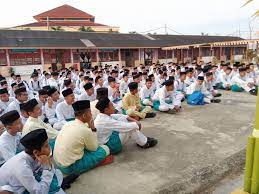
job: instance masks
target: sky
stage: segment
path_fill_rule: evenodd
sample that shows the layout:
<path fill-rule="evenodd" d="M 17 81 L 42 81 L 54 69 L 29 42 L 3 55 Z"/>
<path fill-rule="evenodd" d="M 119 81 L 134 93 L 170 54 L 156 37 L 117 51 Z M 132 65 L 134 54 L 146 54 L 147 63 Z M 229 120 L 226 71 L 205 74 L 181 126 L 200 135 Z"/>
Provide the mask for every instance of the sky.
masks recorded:
<path fill-rule="evenodd" d="M 2 0 L 0 8 L 0 27 L 2 28 L 15 26 L 28 23 L 34 22 L 33 16 L 48 10 L 64 4 L 68 4 L 84 11 L 96 17 L 96 22 L 108 25 L 120 27 L 120 32 L 126 33 L 131 31 L 135 31 L 139 33 L 148 32 L 161 34 L 166 33 L 164 25 L 168 26 L 167 33 L 172 34 L 201 34 L 202 32 L 211 35 L 241 35 L 245 36 L 249 34 L 249 22 L 252 16 L 259 7 L 259 0 L 254 0 L 254 2 L 246 6 L 241 8 L 246 0 L 159 0 L 73 0 Z M 254 31 L 259 31 L 259 19 L 255 19 L 250 23 Z M 155 31 L 149 31 L 154 29 L 159 29 Z"/>

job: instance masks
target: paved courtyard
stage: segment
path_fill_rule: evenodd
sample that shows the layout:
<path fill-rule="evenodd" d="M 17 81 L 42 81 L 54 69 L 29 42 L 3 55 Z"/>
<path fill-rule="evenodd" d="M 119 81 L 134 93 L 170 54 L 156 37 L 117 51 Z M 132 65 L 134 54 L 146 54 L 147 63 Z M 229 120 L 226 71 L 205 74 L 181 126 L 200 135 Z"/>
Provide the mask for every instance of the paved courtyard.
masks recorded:
<path fill-rule="evenodd" d="M 159 142 L 155 148 L 144 150 L 137 147 L 134 142 L 130 142 L 124 147 L 123 152 L 115 157 L 115 163 L 95 169 L 80 176 L 80 177 L 67 192 L 71 194 L 138 194 L 161 193 L 188 193 L 199 192 L 218 181 L 232 170 L 242 170 L 244 163 L 244 149 L 246 145 L 247 136 L 252 132 L 255 115 L 255 105 L 256 97 L 243 93 L 223 92 L 222 103 L 191 107 L 185 104 L 183 106 L 183 111 L 177 115 L 171 115 L 159 113 L 156 118 L 143 120 L 143 132 L 148 136 L 157 138 Z"/>

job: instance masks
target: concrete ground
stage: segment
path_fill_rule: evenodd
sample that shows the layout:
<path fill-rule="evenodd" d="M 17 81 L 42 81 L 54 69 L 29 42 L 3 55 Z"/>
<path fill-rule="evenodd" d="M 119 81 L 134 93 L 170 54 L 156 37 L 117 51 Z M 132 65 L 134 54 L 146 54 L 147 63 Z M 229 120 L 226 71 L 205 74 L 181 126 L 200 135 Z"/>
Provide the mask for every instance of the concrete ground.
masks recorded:
<path fill-rule="evenodd" d="M 222 194 L 227 193 L 229 194 L 234 191 L 239 190 L 243 190 L 244 180 L 244 173 L 242 170 L 241 174 L 234 174 L 225 178 L 211 188 L 207 191 L 202 194 Z"/>
<path fill-rule="evenodd" d="M 157 138 L 159 142 L 157 146 L 151 149 L 143 150 L 137 147 L 134 142 L 130 142 L 124 147 L 123 152 L 115 157 L 115 163 L 94 169 L 80 176 L 67 193 L 72 194 L 138 194 L 161 193 L 203 193 L 202 191 L 221 179 L 231 171 L 238 171 L 243 169 L 245 153 L 244 149 L 247 141 L 247 136 L 252 132 L 255 115 L 255 105 L 256 97 L 245 93 L 223 92 L 222 103 L 191 107 L 185 104 L 183 106 L 183 111 L 177 115 L 169 115 L 165 113 L 158 113 L 157 117 L 153 119 L 147 119 L 143 121 L 143 132 L 148 136 Z"/>

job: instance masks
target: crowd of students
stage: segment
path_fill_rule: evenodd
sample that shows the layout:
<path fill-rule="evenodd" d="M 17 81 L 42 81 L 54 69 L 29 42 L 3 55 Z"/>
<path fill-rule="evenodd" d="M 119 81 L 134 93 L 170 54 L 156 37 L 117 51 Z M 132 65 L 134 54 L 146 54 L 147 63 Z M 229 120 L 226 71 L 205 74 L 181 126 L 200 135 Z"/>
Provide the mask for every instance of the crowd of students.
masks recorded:
<path fill-rule="evenodd" d="M 132 68 L 107 65 L 90 69 L 79 70 L 72 68 L 53 71 L 50 67 L 48 71 L 34 70 L 29 81 L 23 80 L 20 75 L 12 74 L 8 81 L 0 75 L 0 172 L 0 192 L 5 193 L 63 193 L 79 175 L 96 167 L 113 162 L 115 155 L 121 152 L 123 146 L 129 139 L 133 140 L 140 149 L 146 149 L 156 146 L 158 140 L 153 137 L 148 137 L 141 132 L 142 126 L 139 120 L 156 117 L 156 110 L 169 114 L 177 114 L 182 108 L 181 102 L 185 101 L 190 105 L 201 105 L 213 103 L 220 103 L 220 95 L 219 90 L 230 90 L 234 92 L 247 92 L 252 95 L 256 95 L 259 71 L 257 66 L 253 64 L 228 63 L 222 62 L 216 65 L 211 63 L 196 62 L 191 63 L 177 64 L 176 63 L 143 65 Z M 64 179 L 63 174 L 67 175 Z"/>

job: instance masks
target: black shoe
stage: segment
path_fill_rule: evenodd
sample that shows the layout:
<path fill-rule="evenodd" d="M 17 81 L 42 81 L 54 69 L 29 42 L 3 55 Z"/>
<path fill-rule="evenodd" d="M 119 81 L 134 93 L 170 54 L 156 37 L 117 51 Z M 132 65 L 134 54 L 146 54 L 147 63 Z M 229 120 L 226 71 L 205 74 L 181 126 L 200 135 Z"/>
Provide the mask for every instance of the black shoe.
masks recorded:
<path fill-rule="evenodd" d="M 217 93 L 214 97 L 221 97 L 223 95 L 221 93 Z"/>
<path fill-rule="evenodd" d="M 249 91 L 250 94 L 256 96 L 257 96 L 257 91 L 254 89 L 253 89 Z"/>
<path fill-rule="evenodd" d="M 142 146 L 138 145 L 140 148 L 145 149 L 150 148 L 156 146 L 156 145 L 158 142 L 156 139 L 147 137 L 147 143 L 146 144 Z"/>
<path fill-rule="evenodd" d="M 75 182 L 75 181 L 79 176 L 79 174 L 73 174 L 69 175 L 63 179 L 63 181 L 61 187 L 64 191 L 65 190 L 71 187 L 70 185 L 74 182 Z"/>
<path fill-rule="evenodd" d="M 213 99 L 212 98 L 211 103 L 220 103 L 222 101 L 219 99 Z"/>
<path fill-rule="evenodd" d="M 156 115 L 157 114 L 153 112 L 151 113 L 146 113 L 146 117 L 144 118 L 154 118 Z"/>

